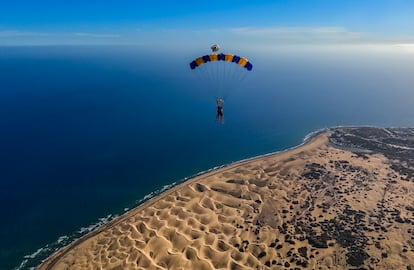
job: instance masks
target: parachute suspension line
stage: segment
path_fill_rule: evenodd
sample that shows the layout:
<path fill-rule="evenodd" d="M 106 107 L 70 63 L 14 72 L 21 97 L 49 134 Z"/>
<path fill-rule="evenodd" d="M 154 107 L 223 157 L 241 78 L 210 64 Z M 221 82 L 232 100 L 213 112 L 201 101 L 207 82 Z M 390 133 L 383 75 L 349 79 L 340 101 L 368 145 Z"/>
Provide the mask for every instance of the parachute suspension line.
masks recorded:
<path fill-rule="evenodd" d="M 233 65 L 235 64 L 231 65 L 232 67 L 230 71 L 231 71 L 230 75 L 229 76 L 232 81 L 236 80 L 237 79 L 236 75 L 239 67 L 238 65 Z"/>
<path fill-rule="evenodd" d="M 209 69 L 204 66 L 200 66 L 202 67 L 197 68 L 197 70 L 195 71 L 200 79 L 201 87 L 203 90 L 207 92 L 211 87 L 211 78 L 212 76 L 210 71 L 209 73 Z"/>
<path fill-rule="evenodd" d="M 228 94 L 231 90 L 232 84 L 232 82 L 229 76 L 231 73 L 232 65 L 233 64 L 223 60 L 222 67 L 221 79 L 222 85 L 222 92 L 220 93 L 222 98 L 224 99 L 227 98 Z"/>
<path fill-rule="evenodd" d="M 200 82 L 204 85 L 207 79 L 205 70 L 201 68 L 197 70 L 196 71 L 197 75 L 200 79 Z"/>
<path fill-rule="evenodd" d="M 222 79 L 223 89 L 221 94 L 221 98 L 225 100 L 227 100 L 229 92 L 231 92 L 231 88 L 230 90 L 231 85 L 231 81 L 230 81 L 228 76 L 231 66 L 229 62 L 224 61 L 223 65 L 222 66 L 223 70 L 222 75 Z"/>
<path fill-rule="evenodd" d="M 227 67 L 226 63 L 220 63 L 221 69 L 220 80 L 221 86 L 221 90 L 220 95 L 223 95 L 226 90 L 225 88 L 227 87 L 226 82 L 227 84 L 226 80 L 227 76 L 226 78 Z"/>
<path fill-rule="evenodd" d="M 242 71 L 240 75 L 238 75 L 238 80 L 240 81 L 244 80 L 242 79 L 245 78 L 248 72 L 249 71 L 244 71 L 243 73 Z"/>
<path fill-rule="evenodd" d="M 217 83 L 216 94 L 217 98 L 220 98 L 223 93 L 224 79 L 223 73 L 224 71 L 223 66 L 219 61 L 221 60 L 219 60 L 215 63 L 217 66 L 217 71 L 218 69 L 217 78 L 216 76 Z"/>
<path fill-rule="evenodd" d="M 211 85 L 212 77 L 213 79 L 214 75 L 211 69 L 208 68 L 208 66 L 203 66 L 204 70 L 205 70 L 207 75 L 206 78 L 207 76 L 207 81 L 208 85 Z"/>
<path fill-rule="evenodd" d="M 211 67 L 210 69 L 213 74 L 211 80 L 210 84 L 214 91 L 215 95 L 216 96 L 219 91 L 219 86 L 218 81 L 217 79 L 220 73 L 219 72 L 219 68 L 215 60 L 208 65 L 211 65 Z"/>
<path fill-rule="evenodd" d="M 247 72 L 242 72 L 244 73 L 240 76 L 240 80 L 241 82 L 244 81 L 247 76 Z"/>
<path fill-rule="evenodd" d="M 224 65 L 223 65 L 225 69 L 224 78 L 226 90 L 225 91 L 227 97 L 229 93 L 230 92 L 232 91 L 233 83 L 234 83 L 231 79 L 230 77 L 233 66 L 231 62 L 227 62 L 227 60 Z"/>
<path fill-rule="evenodd" d="M 220 64 L 219 66 L 218 62 L 214 62 L 214 65 L 216 65 L 215 69 L 216 71 L 216 75 L 214 84 L 215 90 L 215 96 L 217 99 L 221 91 L 221 86 L 220 75 L 221 77 L 220 70 Z"/>
<path fill-rule="evenodd" d="M 224 68 L 222 64 L 220 62 L 216 62 L 218 68 L 218 72 L 217 77 L 218 88 L 216 92 L 216 96 L 219 98 L 223 98 L 221 97 L 224 91 L 224 82 L 225 78 L 223 72 L 224 72 Z"/>
<path fill-rule="evenodd" d="M 203 84 L 204 88 L 207 84 L 208 87 L 209 83 L 209 76 L 210 78 L 208 71 L 209 70 L 204 67 L 201 67 L 200 69 L 202 77 L 204 78 L 203 80 Z"/>
<path fill-rule="evenodd" d="M 240 82 L 247 76 L 248 72 L 242 66 L 235 62 L 224 61 L 221 65 L 221 69 L 217 77 L 220 83 L 218 90 L 218 96 L 222 97 L 226 97 L 239 87 L 241 86 Z"/>
<path fill-rule="evenodd" d="M 242 86 L 241 82 L 247 77 L 253 66 L 246 58 L 231 54 L 216 53 L 221 48 L 216 44 L 211 47 L 212 53 L 194 59 L 190 64 L 191 69 L 195 71 L 200 80 L 200 87 L 201 89 L 215 93 L 216 98 L 225 98 L 232 92 Z M 216 68 L 212 66 L 216 64 Z"/>
<path fill-rule="evenodd" d="M 227 97 L 230 92 L 231 92 L 233 87 L 234 81 L 232 81 L 231 76 L 232 71 L 233 67 L 233 63 L 229 62 L 226 61 L 224 65 L 225 67 L 225 80 L 226 90 L 225 92 Z"/>

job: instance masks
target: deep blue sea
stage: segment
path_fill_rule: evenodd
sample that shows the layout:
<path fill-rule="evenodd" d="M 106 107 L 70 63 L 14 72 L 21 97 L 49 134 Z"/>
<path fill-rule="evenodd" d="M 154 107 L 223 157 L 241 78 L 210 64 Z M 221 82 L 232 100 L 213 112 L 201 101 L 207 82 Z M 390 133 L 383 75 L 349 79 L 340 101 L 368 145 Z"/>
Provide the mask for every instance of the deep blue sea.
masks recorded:
<path fill-rule="evenodd" d="M 311 52 L 290 50 L 269 52 L 250 50 L 235 52 L 248 57 L 255 67 L 241 82 L 226 85 L 225 124 L 215 122 L 215 99 L 217 95 L 212 85 L 201 80 L 189 68 L 188 63 L 195 57 L 209 52 L 195 49 L 162 49 L 134 47 L 0 47 L 0 269 L 30 269 L 60 246 L 77 237 L 90 226 L 134 207 L 146 196 L 204 170 L 246 158 L 288 148 L 301 143 L 305 135 L 320 128 L 345 125 L 414 126 L 414 54 L 404 53 L 362 51 L 354 52 L 316 50 Z"/>

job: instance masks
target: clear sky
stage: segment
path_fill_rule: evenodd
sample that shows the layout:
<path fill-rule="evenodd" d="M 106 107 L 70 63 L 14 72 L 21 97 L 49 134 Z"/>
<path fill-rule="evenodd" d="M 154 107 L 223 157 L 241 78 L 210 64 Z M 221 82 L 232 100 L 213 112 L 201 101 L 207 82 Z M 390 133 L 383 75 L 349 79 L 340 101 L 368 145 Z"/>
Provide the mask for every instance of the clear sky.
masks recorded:
<path fill-rule="evenodd" d="M 185 42 L 196 43 L 208 43 L 216 41 L 261 45 L 284 44 L 353 44 L 357 43 L 408 44 L 414 43 L 414 0 L 267 0 L 255 1 L 237 0 L 219 1 L 125 0 L 121 1 L 95 0 L 0 0 L 0 45 L 60 45 L 81 44 L 170 45 L 182 46 Z"/>

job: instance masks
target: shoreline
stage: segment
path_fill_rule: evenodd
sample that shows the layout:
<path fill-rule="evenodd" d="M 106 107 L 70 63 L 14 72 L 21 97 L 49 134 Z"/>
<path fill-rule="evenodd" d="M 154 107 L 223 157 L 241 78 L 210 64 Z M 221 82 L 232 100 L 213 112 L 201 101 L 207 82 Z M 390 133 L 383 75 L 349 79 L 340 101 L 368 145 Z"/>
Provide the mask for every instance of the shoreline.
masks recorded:
<path fill-rule="evenodd" d="M 214 167 L 183 179 L 167 186 L 165 190 L 161 189 L 159 193 L 145 201 L 145 195 L 140 204 L 133 208 L 132 208 L 104 224 L 77 239 L 65 246 L 59 249 L 38 265 L 35 269 L 42 270 L 52 269 L 64 256 L 74 248 L 104 231 L 121 223 L 134 215 L 138 212 L 161 200 L 169 195 L 182 188 L 196 182 L 213 175 L 245 165 L 251 162 L 257 161 L 271 157 L 285 154 L 299 149 L 311 143 L 320 136 L 329 132 L 331 128 L 324 128 L 308 133 L 300 144 L 286 149 L 272 152 L 237 161 L 219 166 Z"/>
<path fill-rule="evenodd" d="M 37 270 L 122 269 L 134 270 L 147 269 L 165 270 L 170 269 L 278 269 L 287 268 L 337 270 L 374 265 L 376 269 L 401 269 L 414 267 L 414 231 L 412 227 L 414 219 L 414 171 L 410 170 L 413 149 L 406 146 L 412 145 L 414 129 L 404 131 L 362 126 L 345 126 L 321 129 L 308 134 L 298 146 L 242 160 L 211 169 L 185 179 L 173 186 L 166 186 L 164 191 L 149 193 L 155 196 L 59 250 L 38 266 Z M 363 155 L 335 146 L 336 139 L 342 144 L 372 150 L 371 154 Z"/>

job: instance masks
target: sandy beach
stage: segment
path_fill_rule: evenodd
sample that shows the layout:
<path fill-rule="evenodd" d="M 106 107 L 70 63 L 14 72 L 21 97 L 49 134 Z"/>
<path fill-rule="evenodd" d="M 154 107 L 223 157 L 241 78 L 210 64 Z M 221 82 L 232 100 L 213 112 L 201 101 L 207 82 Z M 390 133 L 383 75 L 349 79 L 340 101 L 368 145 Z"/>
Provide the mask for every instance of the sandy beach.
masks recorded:
<path fill-rule="evenodd" d="M 193 178 L 159 195 L 66 247 L 49 258 L 37 269 L 42 270 L 109 269 L 113 270 L 130 269 L 316 269 L 414 269 L 414 182 L 396 171 L 387 157 L 380 153 L 370 153 L 358 154 L 333 146 L 328 138 L 333 132 L 329 130 L 316 135 L 303 145 L 288 151 L 240 162 Z"/>

